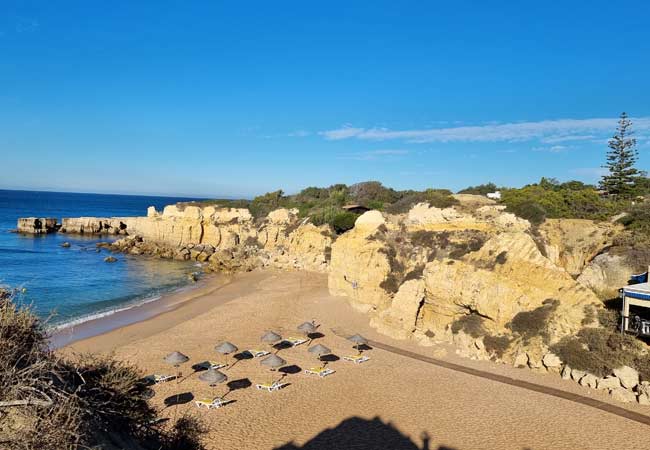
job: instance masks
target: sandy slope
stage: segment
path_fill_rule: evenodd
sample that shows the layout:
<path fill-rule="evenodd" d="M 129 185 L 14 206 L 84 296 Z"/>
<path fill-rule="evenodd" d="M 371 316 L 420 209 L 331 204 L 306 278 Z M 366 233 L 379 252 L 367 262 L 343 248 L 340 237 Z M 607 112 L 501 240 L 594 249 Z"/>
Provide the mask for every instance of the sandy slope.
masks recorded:
<path fill-rule="evenodd" d="M 211 431 L 206 442 L 211 449 L 268 449 L 277 448 L 340 449 L 478 449 L 510 448 L 515 449 L 595 449 L 646 448 L 650 429 L 645 425 L 580 404 L 438 367 L 378 349 L 367 352 L 373 360 L 358 367 L 342 360 L 328 363 L 337 373 L 324 379 L 312 378 L 301 372 L 284 376 L 289 386 L 279 392 L 269 393 L 256 390 L 253 384 L 279 378 L 280 373 L 273 373 L 259 365 L 259 360 L 242 360 L 226 371 L 232 388 L 225 398 L 235 401 L 224 408 L 207 412 L 196 408 L 192 402 L 166 408 L 165 414 L 175 418 L 183 414 L 199 414 L 207 420 Z M 354 312 L 343 299 L 328 296 L 325 275 L 308 273 L 264 271 L 234 276 L 233 282 L 172 312 L 72 345 L 75 351 L 114 351 L 117 356 L 136 362 L 149 372 L 170 373 L 174 370 L 163 363 L 162 358 L 171 351 L 178 349 L 192 358 L 182 369 L 187 376 L 193 363 L 218 358 L 212 347 L 221 340 L 230 340 L 242 349 L 263 346 L 258 339 L 265 330 L 272 329 L 286 336 L 297 334 L 294 330 L 299 323 L 314 318 L 320 323 L 324 338 L 318 339 L 340 356 L 353 353 L 350 343 L 331 332 L 332 327 L 361 333 L 373 339 L 430 356 L 440 355 L 441 349 L 420 347 L 407 342 L 394 341 L 369 329 L 367 316 Z M 604 393 L 588 391 L 554 376 L 487 363 L 459 359 L 450 354 L 448 360 L 609 401 Z M 162 407 L 165 398 L 181 393 L 190 393 L 198 399 L 229 391 L 226 384 L 212 388 L 199 381 L 195 373 L 179 384 L 174 382 L 158 385 L 153 402 Z M 304 369 L 317 364 L 303 345 L 278 352 L 288 363 Z M 627 408 L 646 414 L 650 411 L 635 404 Z"/>

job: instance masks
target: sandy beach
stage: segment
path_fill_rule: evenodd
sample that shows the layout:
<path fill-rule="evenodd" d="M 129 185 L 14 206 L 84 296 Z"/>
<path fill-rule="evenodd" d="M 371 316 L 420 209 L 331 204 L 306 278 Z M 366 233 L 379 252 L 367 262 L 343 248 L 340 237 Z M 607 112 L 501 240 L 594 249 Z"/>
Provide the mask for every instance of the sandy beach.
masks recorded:
<path fill-rule="evenodd" d="M 210 430 L 205 442 L 209 449 L 496 449 L 611 449 L 647 447 L 647 424 L 585 404 L 436 365 L 386 349 L 400 349 L 453 364 L 557 390 L 617 407 L 638 417 L 648 417 L 650 411 L 636 404 L 627 405 L 611 402 L 605 393 L 586 389 L 554 375 L 459 358 L 447 347 L 422 347 L 408 341 L 397 341 L 376 333 L 368 324 L 368 316 L 353 310 L 344 298 L 329 296 L 326 275 L 307 272 L 284 272 L 267 270 L 235 275 L 225 283 L 223 279 L 209 280 L 193 298 L 142 322 L 132 323 L 109 332 L 75 342 L 63 351 L 113 353 L 119 358 L 138 364 L 146 373 L 172 374 L 177 370 L 163 363 L 163 357 L 176 349 L 192 358 L 180 368 L 186 377 L 179 383 L 174 381 L 156 385 L 153 401 L 172 420 L 185 414 L 202 416 Z M 354 354 L 353 345 L 342 336 L 357 332 L 380 344 L 365 352 L 372 360 L 358 366 L 342 359 L 327 363 L 336 373 L 322 379 L 306 375 L 303 370 L 318 365 L 315 357 L 307 352 L 308 343 L 277 352 L 289 363 L 287 373 L 269 371 L 256 359 L 242 359 L 223 371 L 229 380 L 213 388 L 200 381 L 190 366 L 206 360 L 228 360 L 214 351 L 215 344 L 228 339 L 241 349 L 269 347 L 258 339 L 268 329 L 287 337 L 298 334 L 296 325 L 314 318 L 323 336 L 314 341 L 328 346 L 337 357 Z M 208 411 L 196 407 L 193 400 L 223 395 L 232 402 L 223 408 Z M 289 385 L 274 393 L 256 390 L 254 384 L 281 379 Z M 182 404 L 165 407 L 165 399 L 175 399 L 179 393 Z"/>

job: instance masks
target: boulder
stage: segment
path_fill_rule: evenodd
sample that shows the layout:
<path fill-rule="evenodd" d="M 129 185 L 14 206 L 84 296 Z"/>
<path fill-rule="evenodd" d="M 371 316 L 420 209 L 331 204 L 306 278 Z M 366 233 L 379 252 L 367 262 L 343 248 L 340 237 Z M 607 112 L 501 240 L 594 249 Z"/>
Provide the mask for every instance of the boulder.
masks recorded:
<path fill-rule="evenodd" d="M 627 285 L 631 274 L 637 273 L 638 269 L 629 264 L 626 258 L 619 254 L 615 254 L 610 251 L 597 256 L 590 262 L 586 266 L 580 275 L 577 279 L 578 282 L 605 298 L 610 298 L 617 297 L 619 288 Z"/>
<path fill-rule="evenodd" d="M 639 383 L 639 373 L 634 369 L 628 366 L 624 366 L 616 369 L 615 368 L 613 372 L 615 376 L 619 378 L 622 386 L 627 389 L 634 389 Z"/>
<path fill-rule="evenodd" d="M 63 248 L 70 248 L 71 246 L 72 245 L 68 242 L 63 242 L 60 246 Z"/>
<path fill-rule="evenodd" d="M 371 325 L 383 333 L 398 339 L 406 339 L 415 329 L 419 311 L 424 301 L 424 281 L 419 279 L 413 279 L 403 283 L 392 300 L 389 307 L 371 319 Z"/>
<path fill-rule="evenodd" d="M 571 374 L 571 379 L 577 382 L 579 382 L 586 374 L 586 372 L 576 369 L 572 369 Z"/>
<path fill-rule="evenodd" d="M 591 374 L 587 373 L 580 379 L 579 384 L 582 386 L 594 389 L 598 388 L 597 387 L 598 381 L 597 377 Z"/>
<path fill-rule="evenodd" d="M 646 405 L 650 405 L 650 382 L 646 381 L 642 381 L 637 387 L 638 399 L 639 404 Z"/>
<path fill-rule="evenodd" d="M 598 390 L 606 390 L 620 388 L 621 386 L 620 379 L 615 376 L 609 376 L 598 380 L 597 387 Z"/>
<path fill-rule="evenodd" d="M 104 262 L 111 263 L 113 263 L 117 261 L 117 258 L 116 258 L 112 256 L 108 256 L 104 258 Z"/>
<path fill-rule="evenodd" d="M 633 392 L 624 388 L 616 388 L 611 390 L 610 391 L 610 395 L 614 400 L 625 403 L 636 402 L 636 394 Z"/>
<path fill-rule="evenodd" d="M 559 371 L 562 365 L 562 361 L 561 360 L 558 356 L 553 353 L 547 353 L 543 358 L 542 360 L 543 364 L 547 369 L 551 369 Z"/>
<path fill-rule="evenodd" d="M 520 368 L 524 367 L 528 367 L 528 355 L 524 352 L 519 352 L 515 357 L 513 364 L 514 367 Z"/>
<path fill-rule="evenodd" d="M 372 210 L 366 212 L 360 216 L 356 219 L 355 224 L 354 230 L 361 233 L 369 234 L 373 232 L 382 225 L 385 225 L 386 221 L 382 213 L 376 210 Z"/>
<path fill-rule="evenodd" d="M 572 369 L 567 365 L 565 365 L 562 370 L 561 375 L 562 379 L 566 380 L 570 380 L 571 378 Z"/>

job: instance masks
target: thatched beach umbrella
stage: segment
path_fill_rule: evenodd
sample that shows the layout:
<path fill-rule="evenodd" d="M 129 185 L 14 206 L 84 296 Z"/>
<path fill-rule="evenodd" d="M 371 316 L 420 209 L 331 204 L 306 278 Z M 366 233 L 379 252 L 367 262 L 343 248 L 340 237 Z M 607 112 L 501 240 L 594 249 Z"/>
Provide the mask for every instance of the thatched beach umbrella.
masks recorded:
<path fill-rule="evenodd" d="M 225 341 L 215 346 L 215 350 L 219 353 L 223 355 L 227 355 L 236 352 L 238 349 L 235 345 L 227 341 Z"/>
<path fill-rule="evenodd" d="M 190 358 L 182 353 L 177 351 L 174 351 L 166 356 L 164 359 L 165 362 L 177 368 L 182 364 L 190 360 Z M 182 373 L 179 369 L 176 378 L 179 380 L 176 382 L 180 383 L 182 375 Z"/>
<path fill-rule="evenodd" d="M 267 331 L 260 337 L 261 341 L 266 343 L 273 344 L 281 340 L 282 338 L 280 335 L 272 331 Z"/>
<path fill-rule="evenodd" d="M 305 322 L 303 323 L 297 327 L 298 330 L 308 335 L 315 332 L 317 328 L 313 322 Z"/>
<path fill-rule="evenodd" d="M 347 338 L 347 339 L 355 344 L 355 348 L 360 352 L 359 347 L 368 343 L 368 340 L 364 337 L 359 334 L 355 334 Z"/>
<path fill-rule="evenodd" d="M 164 359 L 165 362 L 174 366 L 174 367 L 178 367 L 189 360 L 189 357 L 180 352 L 176 351 L 174 351 L 166 356 Z"/>
<path fill-rule="evenodd" d="M 319 360 L 320 360 L 321 356 L 329 354 L 331 354 L 331 350 L 327 347 L 321 344 L 317 344 L 309 348 L 308 351 L 309 352 L 313 354 L 316 354 Z"/>
<path fill-rule="evenodd" d="M 261 364 L 271 368 L 271 370 L 275 370 L 287 364 L 286 360 L 274 354 L 267 357 L 261 361 Z"/>
<path fill-rule="evenodd" d="M 211 386 L 221 383 L 227 380 L 227 376 L 218 370 L 214 369 L 209 369 L 197 377 L 202 381 L 207 382 Z"/>

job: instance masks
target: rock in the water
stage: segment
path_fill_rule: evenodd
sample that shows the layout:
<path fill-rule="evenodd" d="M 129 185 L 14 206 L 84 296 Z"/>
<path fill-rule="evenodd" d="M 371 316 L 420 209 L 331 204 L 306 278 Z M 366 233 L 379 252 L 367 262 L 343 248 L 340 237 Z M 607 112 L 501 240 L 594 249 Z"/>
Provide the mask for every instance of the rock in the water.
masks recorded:
<path fill-rule="evenodd" d="M 639 384 L 639 373 L 634 369 L 628 366 L 624 366 L 613 371 L 614 375 L 618 377 L 623 387 L 628 389 L 632 389 Z"/>
<path fill-rule="evenodd" d="M 597 387 L 598 378 L 593 375 L 588 373 L 582 377 L 579 382 L 580 386 L 588 387 L 594 389 Z"/>
<path fill-rule="evenodd" d="M 635 393 L 624 388 L 617 388 L 610 390 L 610 395 L 614 400 L 626 403 L 632 402 L 636 402 L 636 397 Z"/>
<path fill-rule="evenodd" d="M 198 274 L 195 272 L 193 272 L 188 274 L 188 279 L 192 282 L 197 282 L 198 280 Z"/>
<path fill-rule="evenodd" d="M 67 248 L 71 247 L 71 244 L 69 242 L 65 242 L 61 244 L 61 247 L 66 248 Z"/>
<path fill-rule="evenodd" d="M 598 380 L 597 387 L 597 389 L 602 390 L 606 390 L 620 388 L 621 386 L 620 380 L 615 376 L 609 376 Z"/>
<path fill-rule="evenodd" d="M 116 258 L 112 256 L 106 256 L 108 257 L 104 258 L 104 262 L 112 263 L 117 261 L 117 258 Z"/>

